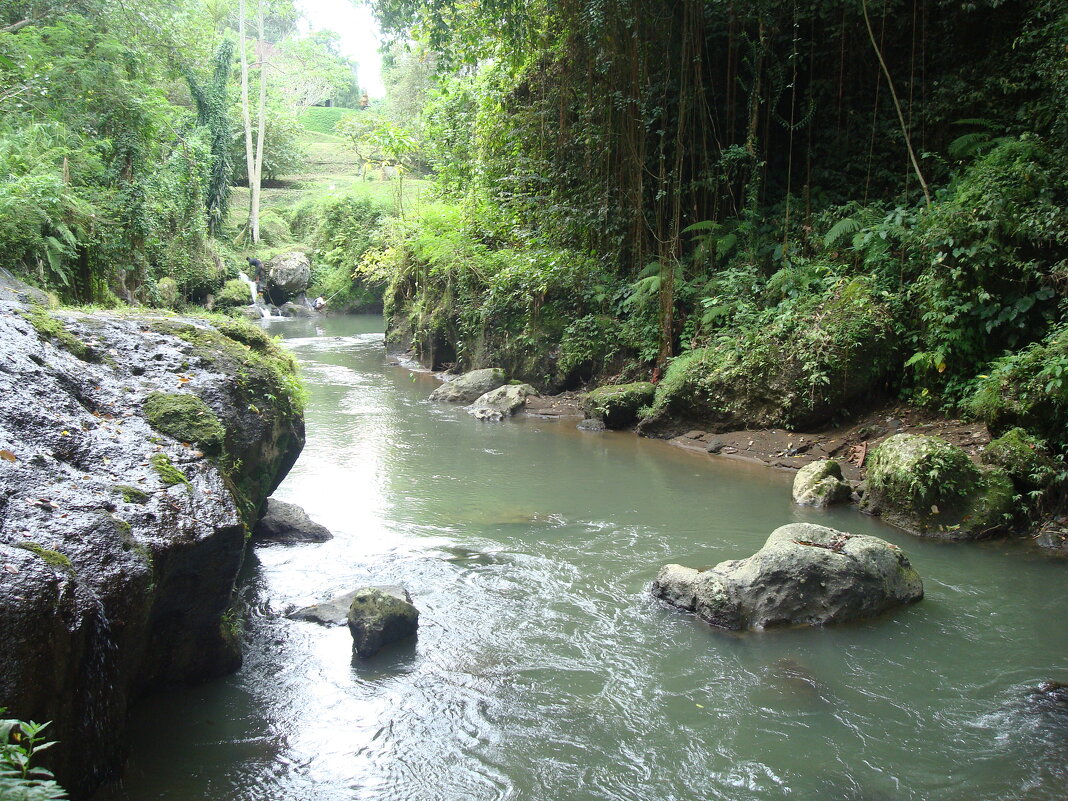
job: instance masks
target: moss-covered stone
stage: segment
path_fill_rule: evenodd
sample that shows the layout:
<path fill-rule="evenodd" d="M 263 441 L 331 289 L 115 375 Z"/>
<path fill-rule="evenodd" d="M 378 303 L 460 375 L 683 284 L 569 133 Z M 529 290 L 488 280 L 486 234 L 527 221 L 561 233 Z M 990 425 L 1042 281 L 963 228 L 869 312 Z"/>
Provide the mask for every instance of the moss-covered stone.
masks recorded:
<path fill-rule="evenodd" d="M 834 460 L 820 460 L 806 465 L 800 469 L 795 477 L 792 492 L 794 501 L 800 505 L 808 505 L 818 507 L 824 507 L 837 503 L 849 501 L 852 493 L 850 485 L 844 481 L 839 463 Z"/>
<path fill-rule="evenodd" d="M 166 454 L 160 453 L 152 456 L 150 460 L 153 468 L 161 478 L 165 485 L 170 486 L 175 485 L 180 483 L 189 486 L 189 482 L 185 475 L 174 465 Z"/>
<path fill-rule="evenodd" d="M 147 502 L 150 496 L 141 489 L 131 485 L 116 484 L 112 489 L 120 493 L 126 503 L 130 503 L 143 504 Z"/>
<path fill-rule="evenodd" d="M 854 403 L 866 401 L 890 369 L 896 349 L 895 326 L 887 303 L 865 279 L 854 279 L 837 284 L 823 297 L 809 298 L 781 306 L 780 313 L 764 325 L 754 326 L 720 338 L 714 346 L 689 352 L 673 359 L 659 385 L 649 414 L 638 427 L 642 434 L 661 436 L 693 428 L 724 431 L 739 428 L 801 428 L 822 424 Z"/>
<path fill-rule="evenodd" d="M 1046 450 L 1044 442 L 1032 436 L 1022 429 L 1018 427 L 1010 430 L 998 438 L 989 443 L 981 456 L 983 463 L 1003 468 L 1012 480 L 1017 489 L 1023 493 L 1046 488 L 1052 483 L 1057 473 L 1056 464 Z"/>
<path fill-rule="evenodd" d="M 16 546 L 34 554 L 43 560 L 51 567 L 69 572 L 73 572 L 74 569 L 71 561 L 67 556 L 56 550 L 47 549 L 35 542 L 28 541 L 18 543 Z"/>
<path fill-rule="evenodd" d="M 100 362 L 100 354 L 67 330 L 59 319 L 54 316 L 42 306 L 36 305 L 21 314 L 34 328 L 41 339 L 52 342 L 58 346 L 62 347 L 81 360 L 89 362 Z"/>
<path fill-rule="evenodd" d="M 252 299 L 249 285 L 238 279 L 231 279 L 225 283 L 215 296 L 214 305 L 221 308 L 228 308 L 252 305 Z"/>
<path fill-rule="evenodd" d="M 201 447 L 205 453 L 217 454 L 221 451 L 225 437 L 225 431 L 219 419 L 201 399 L 191 394 L 171 394 L 153 391 L 146 399 L 142 407 L 147 422 L 155 429 L 181 442 L 195 443 Z"/>
<path fill-rule="evenodd" d="M 650 382 L 636 382 L 628 384 L 601 386 L 587 394 L 585 405 L 590 416 L 601 420 L 607 428 L 620 429 L 632 426 L 638 421 L 639 410 L 651 404 L 657 388 Z"/>
<path fill-rule="evenodd" d="M 867 487 L 862 506 L 868 512 L 880 515 L 892 523 L 917 533 L 956 538 L 976 538 L 993 534 L 1005 529 L 1014 517 L 1014 493 L 1012 483 L 1005 471 L 996 467 L 978 468 L 963 450 L 937 437 L 906 434 L 897 434 L 887 439 L 871 453 L 868 462 Z"/>

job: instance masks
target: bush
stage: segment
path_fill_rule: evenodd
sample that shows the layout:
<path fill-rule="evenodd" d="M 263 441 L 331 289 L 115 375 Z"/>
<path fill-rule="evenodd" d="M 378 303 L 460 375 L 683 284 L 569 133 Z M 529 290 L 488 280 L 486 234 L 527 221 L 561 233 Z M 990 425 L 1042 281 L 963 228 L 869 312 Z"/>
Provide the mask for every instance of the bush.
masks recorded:
<path fill-rule="evenodd" d="M 252 302 L 249 285 L 239 279 L 231 279 L 224 284 L 215 297 L 215 306 L 223 308 L 246 306 L 250 305 Z"/>
<path fill-rule="evenodd" d="M 1060 450 L 1068 446 L 1068 324 L 1062 324 L 1043 340 L 995 360 L 986 374 L 979 377 L 974 391 L 964 404 L 967 410 L 984 420 L 994 432 L 1003 432 L 1014 427 L 1020 427 L 1045 439 Z"/>

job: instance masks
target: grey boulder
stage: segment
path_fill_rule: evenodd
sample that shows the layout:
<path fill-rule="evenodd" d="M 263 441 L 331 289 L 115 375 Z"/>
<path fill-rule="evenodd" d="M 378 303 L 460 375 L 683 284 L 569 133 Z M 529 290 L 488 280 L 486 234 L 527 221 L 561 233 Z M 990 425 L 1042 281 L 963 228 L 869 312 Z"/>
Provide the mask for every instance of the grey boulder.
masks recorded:
<path fill-rule="evenodd" d="M 295 251 L 278 255 L 270 259 L 267 265 L 267 283 L 272 292 L 272 296 L 280 295 L 290 297 L 305 291 L 309 283 L 311 271 L 311 263 L 307 253 Z"/>
<path fill-rule="evenodd" d="M 852 492 L 851 486 L 844 480 L 839 463 L 834 460 L 820 460 L 804 466 L 797 471 L 792 490 L 793 498 L 796 504 L 820 507 L 824 507 L 850 500 Z"/>
<path fill-rule="evenodd" d="M 652 594 L 684 610 L 692 611 L 711 624 L 731 630 L 746 630 L 791 625 L 819 625 L 873 617 L 893 608 L 920 600 L 923 594 L 922 580 L 901 549 L 879 538 L 849 534 L 818 525 L 794 523 L 776 529 L 757 553 L 746 559 L 725 561 L 704 572 L 672 564 L 662 568 L 652 586 Z"/>
<path fill-rule="evenodd" d="M 311 520 L 303 508 L 298 505 L 281 501 L 273 498 L 268 498 L 265 515 L 253 527 L 253 536 L 260 541 L 288 544 L 306 542 L 324 542 L 331 539 L 333 535 L 327 528 Z"/>
<path fill-rule="evenodd" d="M 512 415 L 526 403 L 528 397 L 538 394 L 536 389 L 528 384 L 522 384 L 514 385 L 508 384 L 483 394 L 468 407 L 467 411 L 478 419 L 493 421 L 499 421 Z"/>
<path fill-rule="evenodd" d="M 290 301 L 283 304 L 279 307 L 281 314 L 285 317 L 299 318 L 304 317 L 312 317 L 316 316 L 315 312 L 306 305 Z"/>
<path fill-rule="evenodd" d="M 429 400 L 456 403 L 471 403 L 485 394 L 506 384 L 507 380 L 506 375 L 501 368 L 486 368 L 468 372 L 441 385 L 430 396 Z"/>
<path fill-rule="evenodd" d="M 354 595 L 347 614 L 348 626 L 354 641 L 354 648 L 359 656 L 366 658 L 374 655 L 385 645 L 415 634 L 418 627 L 419 611 L 413 604 L 407 591 L 400 586 L 380 585 L 360 589 Z"/>
<path fill-rule="evenodd" d="M 292 619 L 313 622 L 327 627 L 345 625 L 347 621 L 348 611 L 358 591 L 353 591 L 324 602 L 301 608 L 291 612 L 286 616 Z"/>

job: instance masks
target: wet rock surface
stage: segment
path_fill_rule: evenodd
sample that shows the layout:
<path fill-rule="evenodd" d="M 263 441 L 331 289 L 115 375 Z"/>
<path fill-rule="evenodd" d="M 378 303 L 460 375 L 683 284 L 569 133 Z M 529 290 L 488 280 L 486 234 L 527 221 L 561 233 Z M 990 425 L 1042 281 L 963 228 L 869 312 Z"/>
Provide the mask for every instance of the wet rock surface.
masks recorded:
<path fill-rule="evenodd" d="M 507 381 L 507 375 L 499 368 L 486 368 L 468 372 L 444 383 L 436 389 L 428 398 L 432 401 L 456 403 L 470 403 L 487 393 L 505 385 Z"/>
<path fill-rule="evenodd" d="M 380 585 L 360 589 L 353 596 L 347 615 L 348 626 L 354 641 L 354 648 L 359 656 L 364 658 L 372 656 L 387 644 L 414 635 L 418 629 L 419 611 L 412 603 L 410 595 L 403 587 L 388 585 Z"/>
<path fill-rule="evenodd" d="M 341 626 L 347 623 L 349 610 L 355 597 L 359 591 L 354 591 L 336 597 L 327 601 L 298 609 L 286 615 L 292 619 L 312 622 L 325 626 Z"/>
<path fill-rule="evenodd" d="M 696 615 L 716 626 L 733 630 L 763 629 L 775 626 L 828 624 L 872 617 L 893 608 L 920 600 L 923 595 L 922 581 L 904 553 L 894 545 L 870 536 L 849 534 L 818 525 L 798 523 L 777 528 L 758 552 L 747 559 L 725 561 L 702 572 L 673 563 L 662 568 L 651 588 L 653 595 Z"/>
<path fill-rule="evenodd" d="M 228 335 L 198 320 L 138 314 L 114 315 L 45 311 L 15 284 L 0 285 L 0 524 L 0 704 L 20 718 L 55 721 L 48 733 L 60 743 L 43 760 L 77 798 L 119 768 L 127 708 L 139 695 L 158 686 L 204 680 L 236 669 L 241 659 L 231 619 L 231 590 L 244 553 L 246 526 L 298 456 L 304 440 L 303 419 L 271 364 L 269 340 L 257 329 L 232 328 Z M 155 410 L 156 428 L 145 417 L 145 405 Z"/>
<path fill-rule="evenodd" d="M 326 527 L 314 522 L 301 506 L 271 498 L 267 502 L 265 513 L 255 525 L 253 529 L 253 536 L 257 541 L 284 544 L 308 542 L 316 543 L 330 540 L 334 537 Z"/>

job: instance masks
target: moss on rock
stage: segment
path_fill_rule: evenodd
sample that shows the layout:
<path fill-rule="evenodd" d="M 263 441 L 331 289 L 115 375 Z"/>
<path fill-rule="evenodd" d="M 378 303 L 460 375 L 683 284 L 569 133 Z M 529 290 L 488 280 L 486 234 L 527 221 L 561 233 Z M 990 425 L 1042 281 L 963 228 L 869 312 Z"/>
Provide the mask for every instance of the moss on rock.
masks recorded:
<path fill-rule="evenodd" d="M 586 408 L 591 417 L 602 420 L 607 428 L 617 429 L 630 427 L 637 423 L 640 410 L 652 403 L 656 390 L 655 386 L 648 382 L 637 382 L 628 384 L 603 386 L 590 392 L 586 397 Z"/>
<path fill-rule="evenodd" d="M 38 543 L 30 541 L 19 543 L 15 546 L 33 553 L 47 563 L 51 567 L 73 573 L 74 569 L 71 560 L 65 555 L 58 551 L 45 548 Z"/>
<path fill-rule="evenodd" d="M 917 533 L 956 538 L 976 538 L 1003 530 L 1013 518 L 1014 493 L 1011 481 L 1005 471 L 997 467 L 979 468 L 963 450 L 937 437 L 897 433 L 873 451 L 868 461 L 867 488 L 862 504 L 865 511 L 880 515 L 894 524 Z"/>
<path fill-rule="evenodd" d="M 149 498 L 149 494 L 139 488 L 130 485 L 116 484 L 112 489 L 120 493 L 126 503 L 145 504 Z"/>
<path fill-rule="evenodd" d="M 189 486 L 189 482 L 184 473 L 177 468 L 166 454 L 159 453 L 152 456 L 150 461 L 153 468 L 161 478 L 165 485 L 170 486 L 175 485 L 180 483 Z"/>
<path fill-rule="evenodd" d="M 79 359 L 88 362 L 100 362 L 100 354 L 67 330 L 59 319 L 54 316 L 42 306 L 34 305 L 24 312 L 20 312 L 21 316 L 32 325 L 41 339 L 52 342 L 58 346 L 63 347 Z"/>
<path fill-rule="evenodd" d="M 252 299 L 249 285 L 238 279 L 232 279 L 227 281 L 215 295 L 214 306 L 222 308 L 228 308 L 252 305 Z"/>
<path fill-rule="evenodd" d="M 221 451 L 225 438 L 225 431 L 219 419 L 201 399 L 191 394 L 172 394 L 153 391 L 145 400 L 142 407 L 146 420 L 153 428 L 181 442 L 196 443 L 207 453 L 217 454 Z"/>
<path fill-rule="evenodd" d="M 1056 464 L 1046 450 L 1044 442 L 1032 436 L 1017 426 L 989 443 L 981 457 L 985 464 L 996 466 L 1004 469 L 1020 492 L 1027 492 L 1044 489 L 1052 483 L 1057 473 Z"/>
<path fill-rule="evenodd" d="M 804 466 L 796 474 L 792 491 L 794 501 L 800 505 L 823 507 L 850 500 L 852 490 L 849 484 L 844 481 L 840 465 L 836 460 L 820 460 Z"/>
<path fill-rule="evenodd" d="M 656 397 L 649 414 L 638 427 L 641 433 L 658 436 L 696 427 L 722 431 L 734 428 L 757 427 L 800 428 L 822 424 L 855 401 L 867 401 L 892 366 L 897 340 L 888 302 L 864 278 L 838 282 L 825 296 L 795 301 L 793 306 L 776 308 L 763 323 L 721 337 L 714 346 L 692 351 L 673 359 L 657 389 Z"/>

